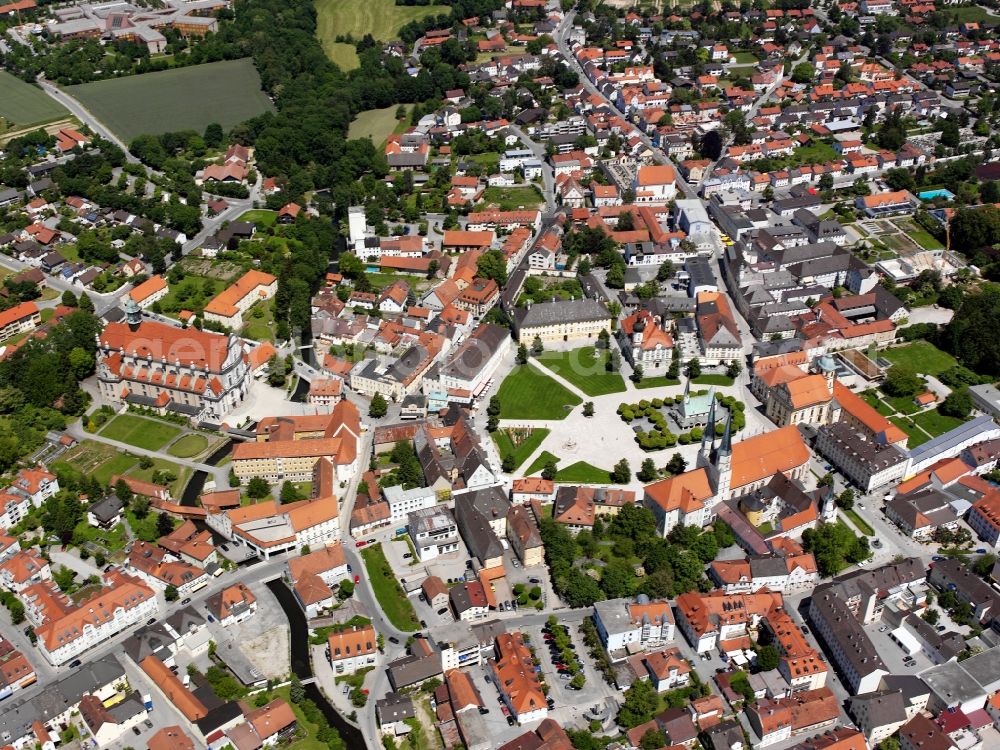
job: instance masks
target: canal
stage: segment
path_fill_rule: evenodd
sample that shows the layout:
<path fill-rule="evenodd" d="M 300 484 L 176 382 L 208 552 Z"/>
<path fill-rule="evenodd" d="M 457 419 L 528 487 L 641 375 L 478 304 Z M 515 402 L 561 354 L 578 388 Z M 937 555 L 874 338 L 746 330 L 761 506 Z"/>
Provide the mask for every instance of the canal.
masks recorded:
<path fill-rule="evenodd" d="M 199 470 L 194 472 L 191 478 L 185 487 L 181 497 L 180 504 L 184 506 L 195 507 L 197 504 L 197 500 L 203 490 L 206 481 L 208 477 L 207 472 Z M 213 452 L 203 463 L 215 466 L 232 451 L 233 444 L 233 440 L 228 440 Z"/>
<path fill-rule="evenodd" d="M 288 620 L 290 632 L 291 669 L 301 681 L 313 677 L 309 654 L 309 632 L 305 616 L 290 591 L 280 579 L 273 579 L 266 584 L 277 599 Z M 331 705 L 315 683 L 311 682 L 304 686 L 307 697 L 314 701 L 331 726 L 336 729 L 350 750 L 359 750 L 367 747 L 360 729 L 345 720 Z"/>

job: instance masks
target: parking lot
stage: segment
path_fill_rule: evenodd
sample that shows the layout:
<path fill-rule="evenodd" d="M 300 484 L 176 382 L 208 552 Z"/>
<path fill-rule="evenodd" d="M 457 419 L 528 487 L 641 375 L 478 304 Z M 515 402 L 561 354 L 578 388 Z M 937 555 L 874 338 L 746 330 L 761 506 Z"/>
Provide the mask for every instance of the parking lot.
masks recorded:
<path fill-rule="evenodd" d="M 888 622 L 876 622 L 864 627 L 889 672 L 893 674 L 916 674 L 934 665 L 932 661 L 919 650 L 912 655 L 913 662 L 903 662 L 908 653 L 889 635 L 892 628 Z"/>

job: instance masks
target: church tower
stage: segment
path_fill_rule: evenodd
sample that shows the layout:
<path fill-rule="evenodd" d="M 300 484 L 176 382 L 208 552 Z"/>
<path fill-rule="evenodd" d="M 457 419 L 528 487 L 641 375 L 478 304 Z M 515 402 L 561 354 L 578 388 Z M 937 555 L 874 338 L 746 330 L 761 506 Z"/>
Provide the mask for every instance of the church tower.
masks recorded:
<path fill-rule="evenodd" d="M 822 489 L 824 493 L 820 505 L 820 519 L 826 523 L 832 523 L 836 521 L 837 509 L 834 492 L 832 487 L 828 486 Z"/>
<path fill-rule="evenodd" d="M 715 444 L 716 402 L 713 398 L 710 407 L 708 417 L 708 422 L 703 433 L 702 441 L 696 463 L 698 467 L 704 467 L 709 469 L 710 482 L 711 480 L 712 453 L 714 452 Z M 686 406 L 689 400 L 690 378 L 685 388 L 684 401 Z"/>
<path fill-rule="evenodd" d="M 133 332 L 138 328 L 142 321 L 142 310 L 131 296 L 127 296 L 123 307 L 126 317 L 126 323 Z"/>
<path fill-rule="evenodd" d="M 713 463 L 715 467 L 715 483 L 714 488 L 717 502 L 728 498 L 731 489 L 732 473 L 731 461 L 732 457 L 732 410 L 729 410 L 725 429 L 720 446 L 715 454 Z"/>

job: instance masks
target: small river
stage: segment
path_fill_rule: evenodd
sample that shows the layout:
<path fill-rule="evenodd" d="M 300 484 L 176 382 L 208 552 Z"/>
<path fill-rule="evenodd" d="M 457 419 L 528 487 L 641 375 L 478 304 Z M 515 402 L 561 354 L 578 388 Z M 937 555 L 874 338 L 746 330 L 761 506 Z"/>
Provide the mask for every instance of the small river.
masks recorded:
<path fill-rule="evenodd" d="M 305 615 L 295 601 L 291 592 L 280 579 L 274 579 L 266 584 L 277 599 L 289 622 L 290 634 L 291 667 L 293 672 L 299 679 L 303 680 L 314 677 L 309 657 L 309 634 Z M 310 683 L 304 686 L 306 695 L 313 700 L 332 726 L 337 730 L 349 750 L 363 750 L 367 746 L 360 730 L 345 720 L 331 705 L 315 683 Z"/>

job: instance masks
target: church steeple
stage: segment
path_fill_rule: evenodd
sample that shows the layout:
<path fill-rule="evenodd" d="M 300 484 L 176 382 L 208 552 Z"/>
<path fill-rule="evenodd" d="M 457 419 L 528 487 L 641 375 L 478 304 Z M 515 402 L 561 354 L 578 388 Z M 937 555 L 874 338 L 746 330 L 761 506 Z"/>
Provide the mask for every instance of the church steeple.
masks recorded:
<path fill-rule="evenodd" d="M 715 437 L 716 409 L 716 400 L 713 398 L 710 405 L 708 417 L 708 422 L 703 434 L 699 458 L 699 464 L 710 463 L 711 459 L 711 454 L 714 449 Z M 688 398 L 688 393 L 686 389 L 685 396 L 685 402 Z"/>

